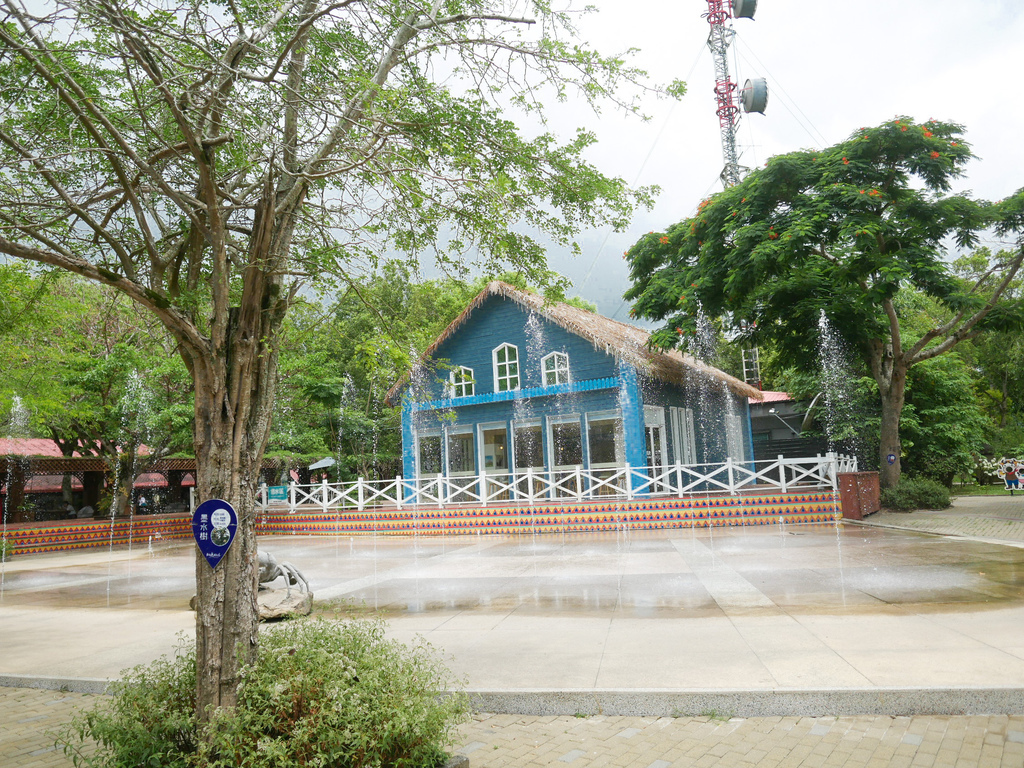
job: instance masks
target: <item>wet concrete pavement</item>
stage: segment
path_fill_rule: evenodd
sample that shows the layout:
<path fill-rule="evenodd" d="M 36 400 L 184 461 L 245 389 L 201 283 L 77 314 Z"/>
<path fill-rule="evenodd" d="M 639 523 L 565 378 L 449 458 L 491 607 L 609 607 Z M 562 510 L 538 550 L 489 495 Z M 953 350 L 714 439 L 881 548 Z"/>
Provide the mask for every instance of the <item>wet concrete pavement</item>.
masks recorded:
<path fill-rule="evenodd" d="M 261 540 L 261 547 L 298 566 L 310 578 L 319 608 L 351 615 L 382 614 L 398 640 L 423 637 L 450 657 L 450 664 L 471 690 L 484 692 L 651 691 L 648 713 L 659 714 L 659 693 L 684 691 L 751 692 L 941 688 L 1024 689 L 1024 548 L 875 527 L 844 524 L 657 531 L 596 535 L 401 537 L 275 537 Z M 5 566 L 0 594 L 0 675 L 113 678 L 124 668 L 173 651 L 177 635 L 192 635 L 193 546 L 179 542 L 145 550 L 16 557 Z M 581 706 L 579 697 L 562 706 Z"/>
<path fill-rule="evenodd" d="M 452 668 L 492 703 L 532 714 L 481 714 L 460 730 L 460 747 L 476 766 L 569 764 L 658 766 L 681 765 L 1024 765 L 1024 548 L 1024 497 L 994 503 L 957 505 L 949 512 L 871 517 L 865 525 L 667 531 L 602 537 L 450 537 L 444 540 L 285 538 L 263 539 L 260 546 L 299 566 L 313 581 L 318 603 L 357 614 L 381 612 L 401 640 L 421 634 L 449 655 Z M 187 610 L 195 569 L 191 545 L 174 544 L 143 551 L 95 552 L 19 558 L 4 565 L 0 590 L 0 685 L 57 684 L 63 675 L 75 690 L 173 650 L 176 635 L 191 636 L 194 616 Z M 46 731 L 91 697 L 82 694 L 0 687 L 0 765 L 66 766 Z M 616 705 L 631 714 L 680 714 L 692 717 L 615 716 Z M 985 716 L 947 716 L 955 712 L 980 712 Z"/>

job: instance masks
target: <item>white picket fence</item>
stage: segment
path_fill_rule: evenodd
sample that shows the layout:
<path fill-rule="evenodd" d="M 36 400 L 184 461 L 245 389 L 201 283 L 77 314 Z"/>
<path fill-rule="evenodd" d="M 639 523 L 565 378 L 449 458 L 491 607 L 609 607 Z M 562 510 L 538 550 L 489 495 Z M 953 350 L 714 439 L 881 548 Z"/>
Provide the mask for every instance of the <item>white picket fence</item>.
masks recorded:
<path fill-rule="evenodd" d="M 498 474 L 456 476 L 437 475 L 412 479 L 399 477 L 386 481 L 369 481 L 361 478 L 354 482 L 301 485 L 293 483 L 287 486 L 287 500 L 271 500 L 268 486 L 261 486 L 262 509 L 285 508 L 292 512 L 302 508 L 319 508 L 323 511 L 363 510 L 384 508 L 399 509 L 420 506 L 441 507 L 459 505 L 483 506 L 516 504 L 529 505 L 554 501 L 633 499 L 640 497 L 678 497 L 707 492 L 737 494 L 743 490 L 788 492 L 799 488 L 836 489 L 838 473 L 858 471 L 856 457 L 830 453 L 812 458 L 778 458 L 772 461 L 738 463 L 731 460 L 713 464 L 676 465 L 658 468 L 625 466 L 607 469 L 589 469 L 578 467 L 571 470 L 550 472 L 530 469 Z"/>

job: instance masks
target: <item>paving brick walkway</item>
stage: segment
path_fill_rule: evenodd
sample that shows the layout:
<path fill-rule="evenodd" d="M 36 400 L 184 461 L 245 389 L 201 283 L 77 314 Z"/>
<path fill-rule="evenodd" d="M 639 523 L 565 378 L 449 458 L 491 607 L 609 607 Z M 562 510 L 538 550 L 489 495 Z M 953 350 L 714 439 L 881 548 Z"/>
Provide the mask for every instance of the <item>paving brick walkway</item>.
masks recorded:
<path fill-rule="evenodd" d="M 741 766 L 764 768 L 830 767 L 859 768 L 1019 767 L 1024 764 L 1024 716 L 900 717 L 867 716 L 831 718 L 787 717 L 738 719 L 728 718 L 530 717 L 480 714 L 461 730 L 465 741 L 459 751 L 469 756 L 472 768 L 549 766 L 626 767 L 647 768 Z"/>
<path fill-rule="evenodd" d="M 587 717 L 534 717 L 480 713 L 460 728 L 457 752 L 468 756 L 472 768 L 554 766 L 654 768 L 732 766 L 757 766 L 761 768 L 962 768 L 1020 768 L 1024 763 L 1024 715 L 941 717 L 817 717 L 729 718 L 727 714 L 693 718 Z M 77 708 L 93 706 L 100 697 L 66 692 L 0 688 L 0 766 L 23 768 L 67 768 L 73 764 L 54 744 L 55 734 Z"/>
<path fill-rule="evenodd" d="M 47 768 L 59 766 L 65 768 L 73 764 L 55 744 L 56 732 L 71 719 L 73 712 L 81 706 L 91 707 L 96 700 L 96 696 L 47 690 L 12 688 L 0 688 L 0 766 L 7 768 Z"/>
<path fill-rule="evenodd" d="M 1024 543 L 1024 492 L 1018 492 L 1013 496 L 956 497 L 948 510 L 934 511 L 924 510 L 906 513 L 881 512 L 871 515 L 862 522 L 867 525 L 900 529 L 1010 543 Z"/>

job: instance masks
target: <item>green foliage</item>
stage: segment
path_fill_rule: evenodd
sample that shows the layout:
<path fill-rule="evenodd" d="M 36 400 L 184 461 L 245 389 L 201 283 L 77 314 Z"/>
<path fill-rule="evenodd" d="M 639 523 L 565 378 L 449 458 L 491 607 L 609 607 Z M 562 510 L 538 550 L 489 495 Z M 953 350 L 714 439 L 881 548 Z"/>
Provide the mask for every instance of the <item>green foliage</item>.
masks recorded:
<path fill-rule="evenodd" d="M 292 454 L 328 456 L 341 460 L 334 471 L 338 479 L 393 477 L 401 471 L 401 408 L 386 406 L 383 396 L 410 368 L 415 360 L 491 280 L 502 280 L 526 291 L 539 291 L 524 274 L 511 272 L 482 276 L 469 283 L 453 278 L 419 281 L 408 266 L 391 262 L 360 281 L 353 280 L 339 298 L 329 305 L 311 300 L 295 306 L 286 324 L 281 344 L 280 373 L 274 423 L 269 446 L 270 455 Z M 582 299 L 564 297 L 562 276 L 548 272 L 545 300 L 566 302 L 593 312 L 595 307 Z"/>
<path fill-rule="evenodd" d="M 1024 327 L 1024 303 L 1010 289 L 1024 259 L 1022 248 L 951 269 L 944 254 L 951 241 L 960 249 L 975 245 L 980 232 L 992 227 L 1000 234 L 1018 233 L 1024 224 L 1024 189 L 996 205 L 948 192 L 973 156 L 959 124 L 931 120 L 922 124 L 902 116 L 877 127 L 860 129 L 846 141 L 821 151 L 804 150 L 775 157 L 737 184 L 701 202 L 696 216 L 640 239 L 627 253 L 634 285 L 624 295 L 634 301 L 633 313 L 665 323 L 651 336 L 654 344 L 668 349 L 696 331 L 699 317 L 727 318 L 741 326 L 741 343 L 771 347 L 789 366 L 802 366 L 815 357 L 823 315 L 858 356 L 876 383 L 881 409 L 879 451 L 902 455 L 898 427 L 908 369 L 984 332 L 1018 332 Z M 883 485 L 896 481 L 901 466 L 883 467 Z"/>
<path fill-rule="evenodd" d="M 122 678 L 110 684 L 110 698 L 105 697 L 92 709 L 79 714 L 59 732 L 57 742 L 76 766 L 83 768 L 187 768 L 197 745 L 195 701 L 196 678 L 194 649 L 183 644 L 173 659 L 162 657 L 150 664 L 135 667 L 122 673 Z M 96 742 L 96 751 L 84 748 Z"/>
<path fill-rule="evenodd" d="M 971 473 L 975 463 L 975 456 L 984 450 L 991 423 L 982 410 L 974 393 L 970 371 L 956 355 L 948 355 L 929 360 L 911 368 L 901 426 L 901 434 L 904 453 L 904 467 L 911 475 L 934 479 L 949 487 L 958 473 Z"/>
<path fill-rule="evenodd" d="M 193 407 L 189 377 L 182 360 L 174 354 L 174 343 L 164 329 L 115 291 L 64 273 L 38 273 L 13 265 L 0 265 L 0 287 L 7 289 L 0 313 L 0 359 L 9 365 L 8 374 L 0 378 L 0 404 L 7 404 L 16 394 L 31 415 L 30 434 L 53 439 L 67 456 L 74 451 L 103 458 L 108 468 L 108 482 L 119 489 L 118 499 L 108 499 L 102 511 L 106 512 L 112 500 L 120 511 L 129 502 L 132 480 L 150 460 L 175 451 L 191 451 Z M 143 456 L 139 450 L 144 444 L 148 450 Z"/>
<path fill-rule="evenodd" d="M 881 506 L 886 509 L 901 511 L 908 511 L 922 509 L 934 510 L 945 509 L 951 505 L 950 492 L 948 488 L 933 479 L 925 478 L 912 478 L 908 477 L 902 479 L 896 486 L 881 490 Z"/>
<path fill-rule="evenodd" d="M 320 765 L 390 768 L 426 768 L 443 763 L 457 727 L 469 711 L 466 697 L 460 694 L 441 694 L 454 686 L 450 675 L 425 643 L 409 647 L 385 638 L 382 621 L 337 622 L 320 618 L 277 624 L 262 634 L 259 660 L 243 670 L 237 708 L 217 711 L 201 739 L 195 719 L 195 656 L 192 648 L 182 648 L 173 660 L 164 659 L 130 671 L 114 688 L 111 700 L 75 718 L 59 736 L 66 752 L 81 768 L 135 768 L 139 766 L 222 768 L 241 766 L 261 768 Z M 91 739 L 100 745 L 94 753 L 86 754 L 81 747 Z"/>
<path fill-rule="evenodd" d="M 736 185 L 702 202 L 697 216 L 641 239 L 628 252 L 634 285 L 627 293 L 638 315 L 666 321 L 655 337 L 660 345 L 675 346 L 678 330 L 695 330 L 698 303 L 713 318 L 728 313 L 750 322 L 746 335 L 751 343 L 772 339 L 791 355 L 815 353 L 822 310 L 848 341 L 860 347 L 889 334 L 882 303 L 909 285 L 953 307 L 973 302 L 941 259 L 944 237 L 954 236 L 960 244 L 969 244 L 994 215 L 985 205 L 960 196 L 941 196 L 972 157 L 959 125 L 932 121 L 919 125 L 904 117 L 875 128 L 858 130 L 849 140 L 822 151 L 801 151 L 775 157 Z"/>

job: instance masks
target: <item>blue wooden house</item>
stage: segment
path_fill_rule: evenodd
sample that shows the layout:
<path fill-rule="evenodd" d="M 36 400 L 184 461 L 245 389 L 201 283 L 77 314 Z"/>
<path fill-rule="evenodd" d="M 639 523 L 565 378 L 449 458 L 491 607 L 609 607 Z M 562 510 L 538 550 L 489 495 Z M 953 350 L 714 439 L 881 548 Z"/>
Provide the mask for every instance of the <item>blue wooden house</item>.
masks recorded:
<path fill-rule="evenodd" d="M 677 463 L 691 465 L 753 459 L 748 398 L 760 399 L 758 390 L 677 350 L 662 353 L 648 348 L 648 332 L 566 304 L 545 304 L 542 298 L 500 282 L 491 282 L 427 350 L 414 370 L 388 391 L 387 402 L 403 404 L 403 478 L 430 479 L 442 475 L 498 485 L 514 496 L 530 476 L 547 480 L 547 495 L 600 495 L 600 479 L 630 466 L 634 488 Z M 657 485 L 648 483 L 642 492 L 657 492 Z"/>

